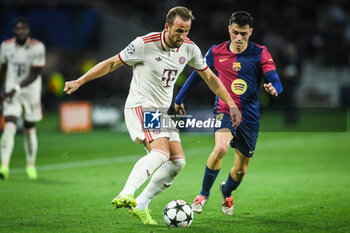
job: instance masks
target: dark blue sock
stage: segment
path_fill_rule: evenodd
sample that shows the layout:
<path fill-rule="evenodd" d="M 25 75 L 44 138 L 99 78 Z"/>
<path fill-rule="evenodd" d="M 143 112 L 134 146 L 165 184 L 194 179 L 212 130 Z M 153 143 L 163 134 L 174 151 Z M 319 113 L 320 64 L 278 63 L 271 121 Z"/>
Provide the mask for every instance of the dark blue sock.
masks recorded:
<path fill-rule="evenodd" d="M 238 182 L 234 181 L 230 174 L 229 174 L 228 178 L 224 186 L 223 187 L 223 193 L 225 197 L 230 197 L 233 190 L 234 191 L 240 184 L 240 182 Z"/>
<path fill-rule="evenodd" d="M 221 169 L 215 170 L 209 169 L 206 165 L 206 167 L 205 171 L 202 185 L 202 189 L 200 193 L 202 195 L 208 198 L 210 193 L 210 190 L 212 186 L 215 181 L 218 174 L 220 170 Z"/>

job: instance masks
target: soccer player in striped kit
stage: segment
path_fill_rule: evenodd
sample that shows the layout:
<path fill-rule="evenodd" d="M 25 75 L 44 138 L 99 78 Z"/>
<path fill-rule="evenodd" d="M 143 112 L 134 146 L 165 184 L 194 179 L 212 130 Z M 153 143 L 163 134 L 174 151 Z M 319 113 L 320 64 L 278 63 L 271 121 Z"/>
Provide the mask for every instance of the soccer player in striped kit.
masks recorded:
<path fill-rule="evenodd" d="M 207 161 L 202 185 L 202 189 L 199 195 L 193 200 L 192 207 L 195 212 L 201 213 L 205 204 L 209 197 L 211 188 L 220 170 L 222 159 L 227 152 L 230 145 L 234 148 L 234 164 L 228 175 L 227 181 L 221 183 L 220 188 L 223 197 L 222 206 L 222 210 L 225 215 L 232 215 L 234 207 L 232 193 L 240 184 L 247 171 L 248 166 L 255 150 L 259 127 L 259 93 L 263 75 L 269 82 L 264 84 L 265 90 L 270 94 L 276 96 L 282 91 L 282 86 L 276 71 L 274 62 L 266 47 L 249 41 L 249 38 L 253 31 L 253 19 L 250 14 L 244 11 L 234 12 L 229 20 L 228 31 L 231 39 L 219 45 L 215 45 L 210 48 L 205 57 L 208 66 L 216 70 L 220 79 L 234 100 L 242 114 L 242 121 L 238 127 L 232 127 L 231 120 L 229 114 L 229 107 L 222 101 L 220 97 L 216 97 L 214 112 L 216 116 L 216 121 L 221 121 L 221 128 L 215 128 L 215 146 Z M 198 73 L 194 71 L 184 85 L 175 99 L 175 110 L 181 113 L 185 113 L 183 101 L 188 94 L 200 80 Z"/>
<path fill-rule="evenodd" d="M 105 75 L 124 65 L 133 66 L 133 74 L 128 97 L 126 101 L 124 113 L 127 128 L 133 141 L 143 144 L 149 153 L 136 162 L 123 189 L 112 202 L 115 208 L 125 207 L 130 209 L 130 213 L 138 217 L 145 224 L 158 224 L 150 216 L 148 206 L 151 200 L 169 186 L 185 164 L 185 158 L 180 139 L 178 130 L 172 127 L 167 130 L 158 130 L 145 129 L 143 123 L 144 111 L 150 109 L 155 112 L 154 118 L 158 118 L 160 113 L 163 117 L 168 118 L 167 111 L 171 104 L 174 84 L 187 63 L 194 68 L 205 81 L 211 90 L 225 102 L 230 107 L 229 114 L 233 120 L 230 124 L 239 125 L 241 115 L 236 105 L 227 91 L 218 78 L 208 67 L 204 60 L 198 47 L 187 36 L 194 18 L 191 11 L 184 7 L 175 7 L 169 11 L 166 18 L 165 29 L 161 32 L 154 32 L 137 38 L 118 54 L 98 64 L 77 80 L 66 82 L 64 90 L 67 94 L 71 94 L 82 85 L 87 82 Z M 153 174 L 148 185 L 139 196 L 135 199 L 133 195 L 138 188 Z"/>

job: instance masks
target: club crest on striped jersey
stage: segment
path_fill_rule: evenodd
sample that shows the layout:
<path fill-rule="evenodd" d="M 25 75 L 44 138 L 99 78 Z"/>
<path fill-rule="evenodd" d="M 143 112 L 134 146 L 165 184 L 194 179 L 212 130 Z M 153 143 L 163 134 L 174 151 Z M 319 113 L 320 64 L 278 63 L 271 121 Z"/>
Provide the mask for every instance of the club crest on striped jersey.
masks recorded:
<path fill-rule="evenodd" d="M 231 87 L 231 89 L 233 93 L 237 95 L 241 95 L 245 93 L 247 89 L 247 83 L 242 79 L 236 79 L 232 82 Z"/>
<path fill-rule="evenodd" d="M 179 62 L 181 65 L 185 63 L 186 60 L 185 57 L 181 56 L 179 59 Z"/>
<path fill-rule="evenodd" d="M 236 70 L 236 72 L 241 70 L 241 62 L 234 62 L 232 68 L 235 72 Z"/>

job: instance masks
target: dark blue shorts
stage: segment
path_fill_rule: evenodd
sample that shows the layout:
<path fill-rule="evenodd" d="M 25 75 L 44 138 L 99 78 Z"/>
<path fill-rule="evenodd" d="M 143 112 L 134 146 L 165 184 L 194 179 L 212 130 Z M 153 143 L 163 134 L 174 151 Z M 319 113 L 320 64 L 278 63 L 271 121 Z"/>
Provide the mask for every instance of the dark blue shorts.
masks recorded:
<path fill-rule="evenodd" d="M 248 157 L 252 157 L 254 153 L 257 140 L 258 136 L 259 126 L 257 125 L 250 125 L 243 122 L 241 122 L 237 129 L 232 126 L 232 123 L 231 118 L 228 114 L 224 113 L 219 113 L 215 114 L 215 121 L 221 121 L 221 126 L 214 129 L 214 133 L 215 132 L 220 129 L 225 128 L 229 128 L 234 136 L 234 137 L 231 142 L 231 147 L 238 149 L 242 154 Z"/>

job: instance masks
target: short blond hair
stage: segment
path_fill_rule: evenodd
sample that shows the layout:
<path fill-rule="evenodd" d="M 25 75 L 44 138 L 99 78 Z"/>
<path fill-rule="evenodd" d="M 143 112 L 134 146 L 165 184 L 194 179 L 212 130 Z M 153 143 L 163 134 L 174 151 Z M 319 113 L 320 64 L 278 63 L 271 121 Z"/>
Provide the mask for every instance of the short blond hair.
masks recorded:
<path fill-rule="evenodd" d="M 174 20 L 177 15 L 183 19 L 185 21 L 191 20 L 191 21 L 195 20 L 195 17 L 193 15 L 191 10 L 185 7 L 181 6 L 177 6 L 169 10 L 166 17 L 166 23 L 170 24 L 168 25 L 173 25 Z"/>

